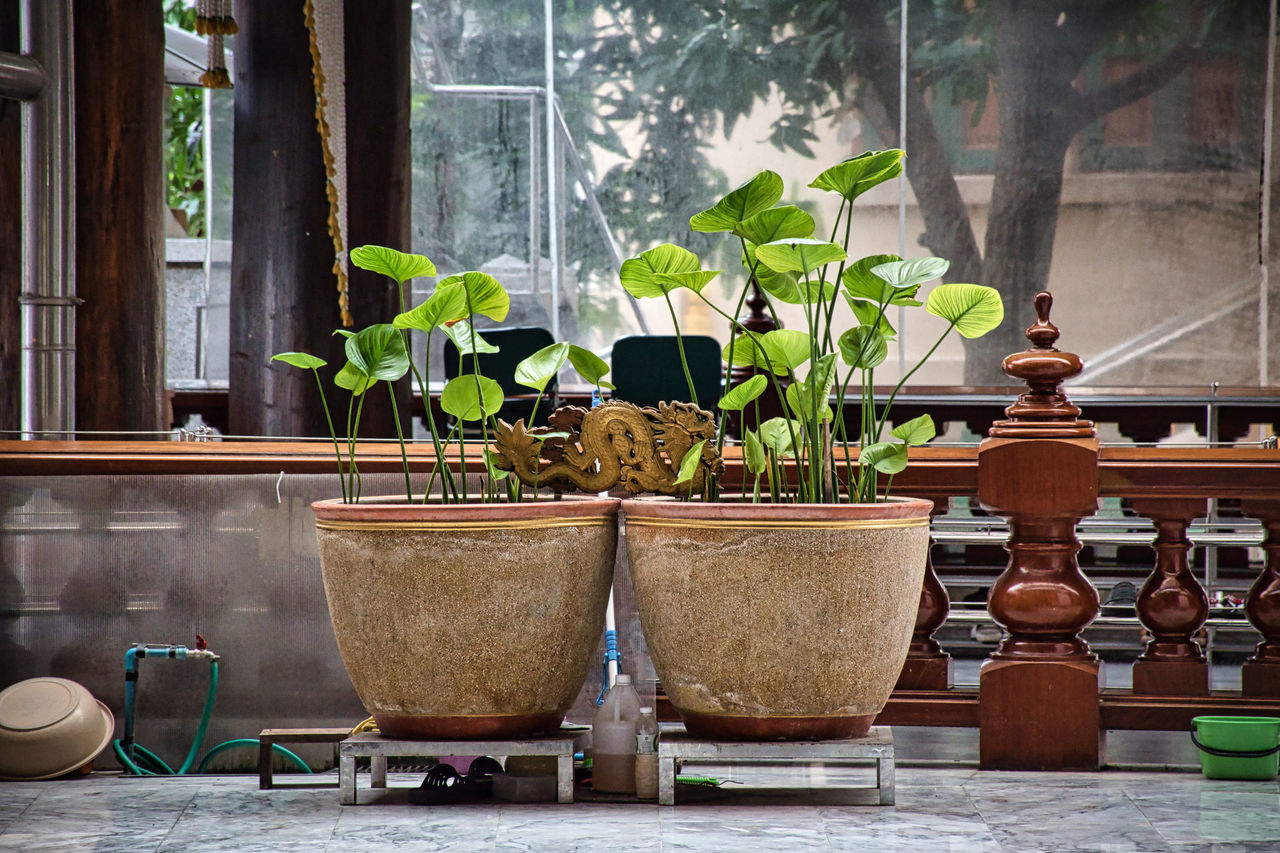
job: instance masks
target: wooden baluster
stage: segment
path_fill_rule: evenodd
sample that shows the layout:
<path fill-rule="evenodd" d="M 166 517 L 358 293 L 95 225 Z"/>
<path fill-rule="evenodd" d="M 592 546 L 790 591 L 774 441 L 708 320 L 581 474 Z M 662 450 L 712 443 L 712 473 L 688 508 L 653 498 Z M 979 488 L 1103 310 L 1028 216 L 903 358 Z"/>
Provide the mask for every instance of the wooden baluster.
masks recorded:
<path fill-rule="evenodd" d="M 1280 500 L 1244 500 L 1241 504 L 1243 513 L 1261 520 L 1265 531 L 1263 546 L 1266 556 L 1263 571 L 1251 587 L 1246 598 L 1245 611 L 1249 621 L 1263 637 L 1254 654 L 1244 663 L 1242 673 L 1242 692 L 1244 696 L 1265 697 L 1280 697 Z"/>
<path fill-rule="evenodd" d="M 925 572 L 914 630 L 907 657 L 895 688 L 905 690 L 947 690 L 950 686 L 950 656 L 931 635 L 944 624 L 948 615 L 950 602 L 948 594 L 935 571 L 931 554 L 933 541 L 926 559 Z M 948 508 L 947 499 L 936 500 L 932 516 L 944 514 Z"/>
<path fill-rule="evenodd" d="M 742 326 L 756 334 L 764 334 L 777 328 L 771 316 L 765 313 L 766 302 L 758 286 L 753 283 L 745 303 L 748 312 L 738 318 Z M 728 419 L 729 433 L 732 437 L 740 439 L 743 433 L 742 426 L 744 418 L 748 428 L 757 429 L 759 425 L 755 416 L 755 405 L 751 404 L 739 412 L 731 412 Z M 782 415 L 781 405 L 771 382 L 759 398 L 760 422 Z M 759 373 L 767 375 L 765 371 L 749 366 L 737 366 L 732 368 L 730 376 L 731 388 Z M 738 335 L 739 331 L 735 329 L 732 334 Z"/>
<path fill-rule="evenodd" d="M 1137 513 L 1152 520 L 1158 533 L 1153 544 L 1156 553 L 1155 567 L 1139 592 L 1136 607 L 1138 618 L 1152 636 L 1133 666 L 1133 692 L 1144 694 L 1206 696 L 1209 690 L 1209 667 L 1201 647 L 1191 638 L 1202 628 L 1208 613 L 1208 600 L 1204 590 L 1189 568 L 1188 555 L 1193 545 L 1185 534 L 1190 521 L 1207 515 L 1207 501 L 1203 499 L 1159 499 L 1135 499 L 1131 504 Z"/>
<path fill-rule="evenodd" d="M 990 591 L 987 610 L 1007 634 L 980 670 L 980 762 L 983 769 L 1096 769 L 1101 766 L 1103 736 L 1099 715 L 1100 663 L 1079 633 L 1098 615 L 1098 592 L 1080 571 L 1076 557 L 1081 545 L 1074 533 L 1077 521 L 1096 512 L 1098 491 L 1098 443 L 1092 422 L 1079 420 L 1080 411 L 1058 390 L 1061 382 L 1083 369 L 1079 357 L 1053 348 L 1060 331 L 1048 320 L 1053 297 L 1046 291 L 1035 296 L 1037 320 L 1026 332 L 1033 346 L 1004 360 L 1005 373 L 1026 382 L 1030 389 L 1005 411 L 1009 419 L 995 422 L 979 449 L 979 498 L 983 507 L 1009 520 L 1009 563 Z"/>

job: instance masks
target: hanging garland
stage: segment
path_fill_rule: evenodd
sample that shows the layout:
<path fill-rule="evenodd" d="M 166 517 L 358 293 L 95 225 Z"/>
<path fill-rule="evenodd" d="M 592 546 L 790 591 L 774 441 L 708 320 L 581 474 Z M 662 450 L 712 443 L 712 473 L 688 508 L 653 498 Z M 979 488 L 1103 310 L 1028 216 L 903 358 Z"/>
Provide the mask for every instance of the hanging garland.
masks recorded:
<path fill-rule="evenodd" d="M 231 89 L 232 83 L 226 66 L 224 37 L 238 33 L 238 27 L 232 13 L 232 0 L 197 0 L 196 32 L 207 37 L 208 50 L 207 69 L 198 80 L 206 88 Z"/>

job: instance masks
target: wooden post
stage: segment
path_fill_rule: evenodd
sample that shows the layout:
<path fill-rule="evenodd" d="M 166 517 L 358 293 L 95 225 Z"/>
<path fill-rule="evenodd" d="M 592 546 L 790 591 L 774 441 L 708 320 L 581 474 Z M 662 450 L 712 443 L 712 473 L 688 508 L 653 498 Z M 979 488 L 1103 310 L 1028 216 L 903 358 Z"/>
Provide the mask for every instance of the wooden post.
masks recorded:
<path fill-rule="evenodd" d="M 1136 607 L 1138 618 L 1153 636 L 1133 666 L 1133 689 L 1135 693 L 1170 695 L 1207 696 L 1209 691 L 1209 667 L 1201 647 L 1192 638 L 1202 627 L 1208 614 L 1208 598 L 1189 568 L 1188 553 L 1193 546 L 1185 533 L 1192 520 L 1207 515 L 1207 502 L 1203 499 L 1142 499 L 1132 501 L 1134 511 L 1156 523 L 1157 535 L 1153 545 L 1156 551 L 1155 567 L 1139 592 Z"/>
<path fill-rule="evenodd" d="M 950 686 L 950 656 L 931 635 L 944 624 L 948 615 L 950 602 L 948 594 L 935 571 L 931 557 L 932 541 L 929 554 L 926 558 L 926 566 L 914 631 L 906 660 L 895 688 L 899 690 L 947 690 Z M 943 498 L 935 500 L 932 516 L 945 514 L 949 502 Z"/>
<path fill-rule="evenodd" d="M 1280 501 L 1272 500 L 1242 500 L 1242 512 L 1260 520 L 1266 532 L 1263 545 L 1266 555 L 1266 563 L 1262 572 L 1247 594 L 1245 612 L 1250 622 L 1263 637 L 1254 654 L 1244 664 L 1242 674 L 1242 692 L 1245 696 L 1268 697 L 1280 697 Z"/>
<path fill-rule="evenodd" d="M 984 508 L 1010 521 L 1009 563 L 990 591 L 987 609 L 1006 635 L 980 672 L 980 763 L 984 769 L 1031 770 L 1059 769 L 1096 770 L 1102 765 L 1102 742 L 1098 698 L 1100 663 L 1079 633 L 1098 615 L 1098 592 L 1080 572 L 1076 557 L 1081 546 L 1075 535 L 1075 523 L 1096 511 L 1098 488 L 1098 444 L 1092 423 L 1078 419 L 1080 412 L 1058 389 L 1061 382 L 1083 369 L 1079 357 L 1053 348 L 1060 331 L 1048 320 L 1053 297 L 1042 291 L 1034 299 L 1038 319 L 1026 333 L 1032 348 L 1004 359 L 1004 372 L 1027 383 L 1030 389 L 1005 411 L 1009 419 L 995 422 L 979 449 L 979 498 Z"/>
<path fill-rule="evenodd" d="M 760 396 L 757 403 L 748 406 L 740 412 L 730 412 L 727 422 L 730 436 L 741 439 L 744 427 L 753 430 L 758 429 L 760 423 L 782 415 L 782 407 L 771 381 Z M 764 309 L 767 304 L 758 286 L 752 283 L 745 302 L 747 313 L 737 317 L 742 326 L 759 336 L 777 328 L 772 317 L 765 314 Z M 751 366 L 736 366 L 731 369 L 730 378 L 731 388 L 757 374 L 767 375 L 767 371 Z M 742 333 L 736 327 L 729 332 L 736 337 Z M 785 390 L 785 379 L 779 376 L 779 382 Z M 758 405 L 759 419 L 755 414 Z"/>
<path fill-rule="evenodd" d="M 76 174 L 76 294 L 81 301 L 76 317 L 76 428 L 83 430 L 167 430 L 164 372 L 164 238 L 165 200 L 163 148 L 164 96 L 164 36 L 161 0 L 121 3 L 110 0 L 82 0 L 74 9 Z"/>

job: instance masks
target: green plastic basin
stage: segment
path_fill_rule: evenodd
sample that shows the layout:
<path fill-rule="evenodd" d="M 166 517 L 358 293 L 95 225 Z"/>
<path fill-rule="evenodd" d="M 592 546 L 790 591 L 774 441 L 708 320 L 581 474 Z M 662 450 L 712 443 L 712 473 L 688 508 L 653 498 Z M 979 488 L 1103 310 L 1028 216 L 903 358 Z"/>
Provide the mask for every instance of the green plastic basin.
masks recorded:
<path fill-rule="evenodd" d="M 1208 779 L 1267 780 L 1275 778 L 1280 770 L 1280 717 L 1198 716 L 1191 721 L 1191 737 L 1199 752 L 1202 771 Z"/>

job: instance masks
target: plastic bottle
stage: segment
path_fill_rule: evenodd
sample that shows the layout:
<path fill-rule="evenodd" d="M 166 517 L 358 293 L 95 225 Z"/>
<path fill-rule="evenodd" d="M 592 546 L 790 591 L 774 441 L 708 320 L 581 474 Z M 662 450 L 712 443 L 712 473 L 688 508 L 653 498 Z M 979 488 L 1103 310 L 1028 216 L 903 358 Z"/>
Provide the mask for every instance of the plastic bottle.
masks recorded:
<path fill-rule="evenodd" d="M 640 714 L 640 701 L 628 674 L 619 674 L 614 685 L 607 693 L 595 716 L 593 726 L 593 788 L 598 791 L 635 794 L 636 725 Z"/>
<path fill-rule="evenodd" d="M 640 708 L 637 724 L 635 782 L 637 797 L 642 800 L 655 800 L 658 796 L 658 759 L 656 743 L 658 728 L 653 708 L 645 706 Z"/>

